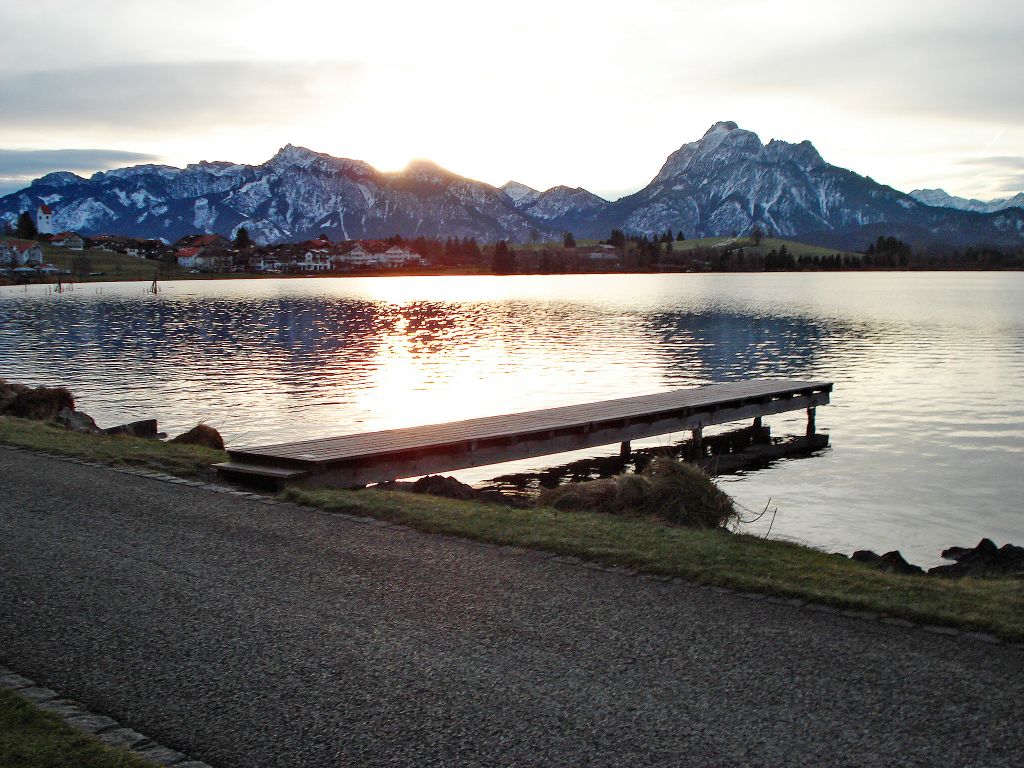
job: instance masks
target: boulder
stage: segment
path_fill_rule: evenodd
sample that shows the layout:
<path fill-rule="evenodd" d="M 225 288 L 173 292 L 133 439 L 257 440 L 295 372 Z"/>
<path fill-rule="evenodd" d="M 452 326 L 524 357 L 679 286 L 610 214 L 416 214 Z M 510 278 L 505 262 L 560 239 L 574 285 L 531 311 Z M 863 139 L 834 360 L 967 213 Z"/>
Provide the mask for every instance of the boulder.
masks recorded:
<path fill-rule="evenodd" d="M 881 555 L 869 550 L 860 550 L 853 553 L 851 559 L 873 567 L 879 570 L 900 574 L 909 575 L 924 574 L 923 569 L 908 562 L 904 559 L 899 551 L 891 551 Z"/>
<path fill-rule="evenodd" d="M 929 570 L 930 574 L 950 578 L 957 578 L 968 576 L 986 578 L 1010 576 L 1019 578 L 1024 577 L 1024 547 L 1008 544 L 998 548 L 990 539 L 984 538 L 974 548 L 952 547 L 942 552 L 944 558 L 956 560 L 954 564 L 935 567 Z"/>
<path fill-rule="evenodd" d="M 874 565 L 880 561 L 881 557 L 873 551 L 867 550 L 858 550 L 851 555 L 851 559 L 857 562 Z"/>
<path fill-rule="evenodd" d="M 101 431 L 94 420 L 86 413 L 65 407 L 57 415 L 56 421 L 70 431 L 86 434 L 97 434 Z"/>
<path fill-rule="evenodd" d="M 224 450 L 224 442 L 222 437 L 216 429 L 205 424 L 201 423 L 189 431 L 177 436 L 170 441 L 172 443 L 198 445 L 220 450 Z"/>
<path fill-rule="evenodd" d="M 921 567 L 911 564 L 904 559 L 899 551 L 892 551 L 882 555 L 877 566 L 881 570 L 888 571 L 894 573 L 908 575 L 914 575 L 923 574 L 924 570 Z"/>
<path fill-rule="evenodd" d="M 157 419 L 149 419 L 124 424 L 101 430 L 100 434 L 109 435 L 124 435 L 133 437 L 148 438 L 156 438 L 158 433 Z"/>

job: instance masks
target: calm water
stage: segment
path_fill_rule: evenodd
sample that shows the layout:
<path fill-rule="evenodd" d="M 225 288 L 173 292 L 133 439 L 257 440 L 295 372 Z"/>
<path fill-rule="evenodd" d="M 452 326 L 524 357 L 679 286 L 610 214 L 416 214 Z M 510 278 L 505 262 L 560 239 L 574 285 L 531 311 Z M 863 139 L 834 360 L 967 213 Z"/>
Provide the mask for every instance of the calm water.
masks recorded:
<path fill-rule="evenodd" d="M 779 510 L 772 533 L 836 551 L 901 549 L 912 561 L 929 566 L 945 546 L 973 544 L 983 535 L 1024 545 L 1024 275 L 996 273 L 921 274 L 638 275 L 256 280 L 164 283 L 160 295 L 147 295 L 142 284 L 91 284 L 58 296 L 44 286 L 0 289 L 0 377 L 27 383 L 66 384 L 102 426 L 155 416 L 171 435 L 206 420 L 235 445 L 403 426 L 611 398 L 747 377 L 797 377 L 835 380 L 833 404 L 818 411 L 818 430 L 830 432 L 832 448 L 817 457 L 788 461 L 721 482 L 746 507 L 761 510 L 769 499 Z M 509 471 L 560 463 L 562 456 L 456 473 L 474 483 Z M 803 414 L 768 418 L 774 434 L 802 433 Z M 676 435 L 644 443 L 666 443 Z"/>

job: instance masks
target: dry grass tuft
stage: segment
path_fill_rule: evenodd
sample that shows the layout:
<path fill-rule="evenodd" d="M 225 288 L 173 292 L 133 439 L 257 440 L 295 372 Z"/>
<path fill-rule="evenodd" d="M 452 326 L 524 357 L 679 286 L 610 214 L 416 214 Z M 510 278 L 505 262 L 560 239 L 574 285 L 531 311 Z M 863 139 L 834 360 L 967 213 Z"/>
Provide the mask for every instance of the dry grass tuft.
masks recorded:
<path fill-rule="evenodd" d="M 656 458 L 640 475 L 621 475 L 614 478 L 562 485 L 557 488 L 541 492 L 540 503 L 563 511 L 591 511 L 628 516 L 653 517 L 672 524 L 701 528 L 721 528 L 736 520 L 736 511 L 730 497 L 718 488 L 708 475 L 694 466 L 666 458 Z"/>
<path fill-rule="evenodd" d="M 169 442 L 174 443 L 192 445 L 197 445 L 218 450 L 224 450 L 224 442 L 222 437 L 216 429 L 204 423 L 199 423 L 196 427 L 174 438 Z"/>

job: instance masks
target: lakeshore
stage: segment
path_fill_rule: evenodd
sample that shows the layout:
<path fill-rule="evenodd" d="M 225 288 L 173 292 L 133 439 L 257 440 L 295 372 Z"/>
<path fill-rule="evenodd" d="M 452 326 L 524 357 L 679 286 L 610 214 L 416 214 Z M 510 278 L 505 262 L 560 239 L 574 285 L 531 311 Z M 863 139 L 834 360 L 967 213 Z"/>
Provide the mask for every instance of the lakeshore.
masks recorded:
<path fill-rule="evenodd" d="M 545 551 L 554 556 L 568 556 L 611 567 L 622 567 L 662 577 L 681 577 L 701 583 L 882 615 L 924 623 L 992 633 L 1012 641 L 1024 640 L 1024 579 L 942 579 L 887 573 L 846 558 L 792 543 L 714 530 L 684 528 L 641 518 L 627 518 L 583 510 L 567 511 L 541 507 L 517 508 L 399 492 L 288 489 L 280 499 L 336 513 L 370 517 L 427 532 L 458 536 L 497 545 Z M 50 425 L 0 416 L 0 444 L 118 467 L 160 472 L 207 483 L 215 479 L 211 465 L 226 458 L 223 452 L 195 446 L 167 444 L 152 439 L 83 435 Z"/>
<path fill-rule="evenodd" d="M 256 445 L 376 431 L 626 397 L 757 377 L 836 381 L 837 397 L 817 422 L 832 447 L 798 461 L 775 460 L 762 468 L 721 478 L 722 487 L 753 516 L 769 503 L 779 510 L 771 534 L 831 551 L 901 551 L 907 560 L 927 568 L 942 564 L 938 553 L 954 544 L 973 545 L 985 534 L 1000 543 L 1024 541 L 1017 505 L 1024 491 L 1017 463 L 1024 446 L 1024 381 L 1020 380 L 1024 286 L 1018 273 L 777 273 L 756 275 L 631 275 L 223 280 L 166 282 L 155 296 L 141 283 L 107 283 L 56 296 L 44 286 L 0 290 L 0 311 L 6 316 L 0 343 L 4 379 L 29 383 L 65 384 L 102 426 L 158 417 L 163 431 L 178 435 L 202 420 L 219 430 L 229 445 Z M 456 472 L 458 480 L 476 486 L 510 476 L 536 476 L 550 466 L 619 455 L 617 444 L 606 451 L 589 451 Z M 805 433 L 803 417 L 766 419 L 775 437 Z M 634 450 L 673 446 L 681 435 L 634 442 Z M 771 515 L 750 529 L 764 536 Z"/>

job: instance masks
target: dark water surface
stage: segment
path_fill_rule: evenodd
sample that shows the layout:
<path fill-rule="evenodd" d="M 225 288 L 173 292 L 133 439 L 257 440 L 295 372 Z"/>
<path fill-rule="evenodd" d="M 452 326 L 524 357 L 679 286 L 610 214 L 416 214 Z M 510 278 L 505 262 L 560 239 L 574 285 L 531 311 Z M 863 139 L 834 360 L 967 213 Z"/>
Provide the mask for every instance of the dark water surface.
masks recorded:
<path fill-rule="evenodd" d="M 155 416 L 172 435 L 205 420 L 238 445 L 421 424 L 647 393 L 705 383 L 758 377 L 834 379 L 833 405 L 819 409 L 818 428 L 832 436 L 827 452 L 723 480 L 724 487 L 748 508 L 760 510 L 770 498 L 779 511 L 772 533 L 832 550 L 900 548 L 913 562 L 933 565 L 941 548 L 975 543 L 981 536 L 1024 544 L 1024 278 L 1020 273 L 835 274 L 558 276 L 189 281 L 164 283 L 160 295 L 147 295 L 142 284 L 89 284 L 59 295 L 44 286 L 0 288 L 0 377 L 27 383 L 66 384 L 101 426 Z M 473 483 L 518 469 L 536 469 L 583 453 L 458 472 Z M 803 432 L 803 414 L 766 419 L 775 434 Z M 683 437 L 675 435 L 637 444 L 658 445 Z"/>

